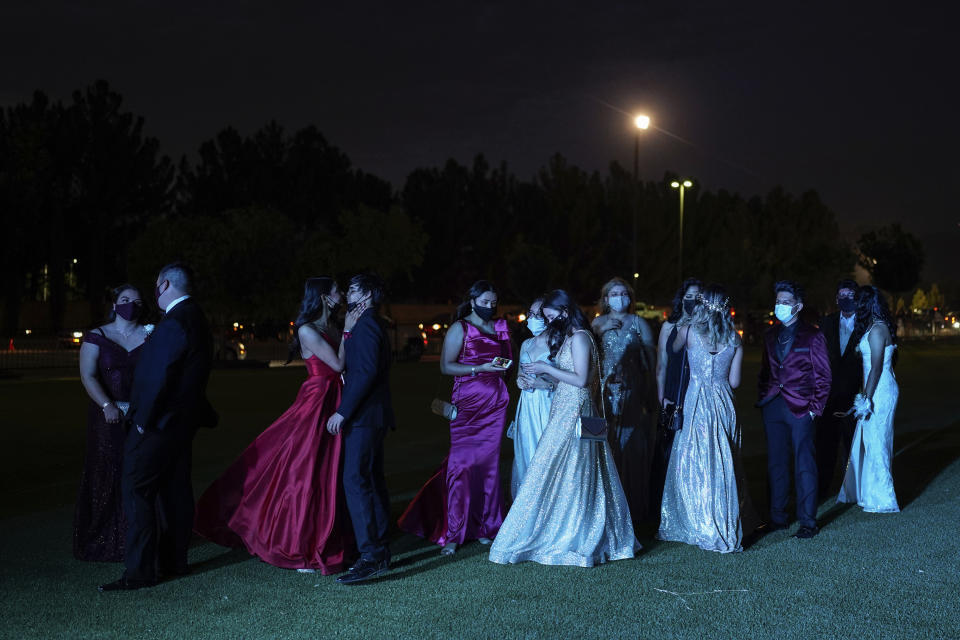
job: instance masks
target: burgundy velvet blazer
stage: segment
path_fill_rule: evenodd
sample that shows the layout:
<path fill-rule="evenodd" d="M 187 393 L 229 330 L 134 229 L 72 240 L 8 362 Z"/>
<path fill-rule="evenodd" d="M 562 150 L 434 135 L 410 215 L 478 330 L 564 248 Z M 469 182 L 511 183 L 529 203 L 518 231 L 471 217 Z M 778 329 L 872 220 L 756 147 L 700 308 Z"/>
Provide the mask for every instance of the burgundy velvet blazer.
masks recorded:
<path fill-rule="evenodd" d="M 826 340 L 821 330 L 798 319 L 799 324 L 791 348 L 781 363 L 777 357 L 777 336 L 780 327 L 779 323 L 768 329 L 764 337 L 764 347 L 759 378 L 759 407 L 769 403 L 778 393 L 782 395 L 789 409 L 795 416 L 801 417 L 811 412 L 821 416 L 828 399 L 831 386 L 831 370 Z"/>

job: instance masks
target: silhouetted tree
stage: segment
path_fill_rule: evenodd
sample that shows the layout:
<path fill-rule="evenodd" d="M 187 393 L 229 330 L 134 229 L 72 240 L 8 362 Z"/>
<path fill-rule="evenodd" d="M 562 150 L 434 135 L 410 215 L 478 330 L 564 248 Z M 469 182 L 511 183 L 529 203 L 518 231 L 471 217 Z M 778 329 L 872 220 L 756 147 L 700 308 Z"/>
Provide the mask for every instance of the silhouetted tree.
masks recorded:
<path fill-rule="evenodd" d="M 910 290 L 918 283 L 924 262 L 924 255 L 921 243 L 915 236 L 903 230 L 898 222 L 861 235 L 857 243 L 860 254 L 859 259 L 860 265 L 869 272 L 875 285 L 893 293 L 902 293 Z"/>

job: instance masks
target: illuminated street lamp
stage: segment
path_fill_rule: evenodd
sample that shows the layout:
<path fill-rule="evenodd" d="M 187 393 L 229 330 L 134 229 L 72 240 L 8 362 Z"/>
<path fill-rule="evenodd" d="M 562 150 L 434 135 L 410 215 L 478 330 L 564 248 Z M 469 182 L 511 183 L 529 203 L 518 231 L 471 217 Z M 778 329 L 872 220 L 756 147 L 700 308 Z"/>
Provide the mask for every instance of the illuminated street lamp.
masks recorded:
<path fill-rule="evenodd" d="M 678 281 L 683 282 L 683 230 L 684 206 L 684 199 L 685 189 L 692 187 L 693 185 L 692 181 L 688 179 L 681 181 L 673 181 L 670 185 L 672 188 L 679 189 L 679 229 L 678 234 L 679 238 L 678 253 Z"/>
<path fill-rule="evenodd" d="M 650 117 L 642 114 L 634 117 L 634 124 L 636 129 L 633 170 L 634 196 L 632 222 L 632 269 L 635 273 L 635 281 L 638 277 L 637 252 L 638 219 L 639 197 L 639 174 L 638 176 L 640 134 L 649 128 L 650 124 Z"/>

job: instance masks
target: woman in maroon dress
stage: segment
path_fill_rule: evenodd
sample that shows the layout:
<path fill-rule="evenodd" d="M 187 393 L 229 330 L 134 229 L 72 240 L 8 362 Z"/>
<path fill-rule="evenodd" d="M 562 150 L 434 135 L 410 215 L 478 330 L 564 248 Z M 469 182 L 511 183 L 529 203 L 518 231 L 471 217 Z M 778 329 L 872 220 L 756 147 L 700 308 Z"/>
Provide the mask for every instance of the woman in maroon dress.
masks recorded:
<path fill-rule="evenodd" d="M 243 547 L 266 562 L 279 567 L 332 574 L 345 570 L 355 554 L 355 546 L 343 499 L 341 481 L 341 436 L 328 434 L 324 426 L 338 406 L 342 386 L 343 348 L 339 333 L 333 325 L 333 316 L 341 301 L 341 294 L 334 280 L 327 277 L 307 279 L 290 356 L 302 355 L 309 374 L 292 406 L 259 436 L 205 492 L 197 502 L 194 528 L 197 533 L 223 546 Z M 356 319 L 349 313 L 346 330 Z"/>
<path fill-rule="evenodd" d="M 450 422 L 451 448 L 439 470 L 423 487 L 400 518 L 399 528 L 430 540 L 443 547 L 441 553 L 448 556 L 466 541 L 475 539 L 488 545 L 499 529 L 504 517 L 499 468 L 500 445 L 504 431 L 509 394 L 503 378 L 506 369 L 493 363 L 494 358 L 513 358 L 507 321 L 503 319 L 494 320 L 498 295 L 492 283 L 481 280 L 472 286 L 445 338 L 441 358 L 441 373 L 454 376 L 452 402 L 457 408 L 457 416 Z"/>
<path fill-rule="evenodd" d="M 91 401 L 88 410 L 87 447 L 75 513 L 73 543 L 75 557 L 81 560 L 118 562 L 123 560 L 126 525 L 122 510 L 120 484 L 123 444 L 126 435 L 122 423 L 122 416 L 128 404 L 134 369 L 142 346 L 153 326 L 140 324 L 143 308 L 142 297 L 135 286 L 124 284 L 112 290 L 111 321 L 83 335 L 79 358 L 81 381 Z"/>

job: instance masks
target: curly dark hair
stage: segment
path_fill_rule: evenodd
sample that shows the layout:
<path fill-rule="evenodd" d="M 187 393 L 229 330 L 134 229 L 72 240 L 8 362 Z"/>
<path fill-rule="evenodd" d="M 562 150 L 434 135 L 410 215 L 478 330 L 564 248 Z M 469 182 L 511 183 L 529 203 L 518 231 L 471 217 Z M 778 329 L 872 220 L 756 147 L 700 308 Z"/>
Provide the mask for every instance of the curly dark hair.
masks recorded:
<path fill-rule="evenodd" d="M 856 317 L 854 331 L 850 339 L 854 344 L 858 344 L 860 340 L 875 322 L 881 322 L 887 325 L 893 344 L 897 344 L 897 324 L 891 313 L 885 297 L 877 287 L 870 285 L 858 287 L 855 298 L 856 302 Z"/>
<path fill-rule="evenodd" d="M 680 320 L 683 314 L 683 299 L 686 292 L 691 286 L 695 286 L 702 291 L 704 287 L 703 282 L 697 278 L 687 278 L 682 284 L 675 294 L 673 299 L 671 312 L 667 319 L 668 322 L 675 324 Z"/>
<path fill-rule="evenodd" d="M 579 329 L 590 330 L 589 323 L 583 312 L 569 293 L 560 289 L 549 292 L 545 297 L 541 308 L 550 308 L 562 313 L 547 326 L 548 340 L 551 361 L 555 360 L 557 354 L 564 340 L 574 331 Z M 566 317 L 561 316 L 564 311 L 567 313 Z"/>

